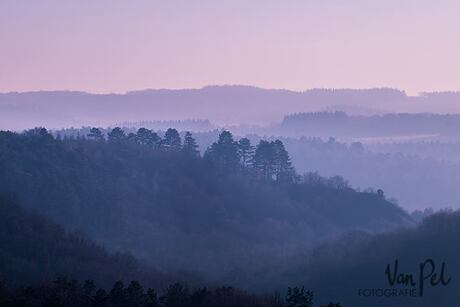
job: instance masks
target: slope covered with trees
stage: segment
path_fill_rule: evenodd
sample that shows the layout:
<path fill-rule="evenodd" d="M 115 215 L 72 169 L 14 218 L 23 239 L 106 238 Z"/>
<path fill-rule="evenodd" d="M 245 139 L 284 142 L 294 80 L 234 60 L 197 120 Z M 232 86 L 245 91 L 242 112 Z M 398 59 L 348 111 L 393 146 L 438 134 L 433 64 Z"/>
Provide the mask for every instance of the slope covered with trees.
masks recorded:
<path fill-rule="evenodd" d="M 210 277 L 244 281 L 244 268 L 261 266 L 278 261 L 321 239 L 333 237 L 350 230 L 380 231 L 411 223 L 406 213 L 377 193 L 354 192 L 341 177 L 328 179 L 313 175 L 299 176 L 292 168 L 289 155 L 281 141 L 261 142 L 254 148 L 247 139 L 235 140 L 229 132 L 223 131 L 201 158 L 191 133 L 183 139 L 175 129 L 168 129 L 163 137 L 145 128 L 129 134 L 116 127 L 105 136 L 95 127 L 85 138 L 54 138 L 44 129 L 36 129 L 20 134 L 0 132 L 0 192 L 15 194 L 21 203 L 65 226 L 69 230 L 78 229 L 115 251 L 129 250 L 136 256 L 160 268 L 173 271 L 182 270 L 197 271 Z"/>
<path fill-rule="evenodd" d="M 94 280 L 105 286 L 117 279 L 139 279 L 150 285 L 160 286 L 171 280 L 167 276 L 140 264 L 128 253 L 109 254 L 104 248 L 84 235 L 73 232 L 66 232 L 62 227 L 42 216 L 27 211 L 20 207 L 12 200 L 5 197 L 0 197 L 0 281 L 5 280 L 11 283 L 33 283 L 56 278 L 62 276 L 70 276 L 77 278 Z"/>
<path fill-rule="evenodd" d="M 62 227 L 42 216 L 25 210 L 16 204 L 14 200 L 1 196 L 0 201 L 0 307 L 25 306 L 64 306 L 69 307 L 86 306 L 167 307 L 171 306 L 180 307 L 261 306 L 286 307 L 296 303 L 312 303 L 304 306 L 313 306 L 313 293 L 297 287 L 289 288 L 285 296 L 278 293 L 272 294 L 254 294 L 228 286 L 215 286 L 211 283 L 206 287 L 196 286 L 200 283 L 197 279 L 184 282 L 177 282 L 182 277 L 163 274 L 138 262 L 129 254 L 110 254 L 102 247 L 82 234 L 66 232 Z M 192 281 L 192 287 L 186 284 Z"/>
<path fill-rule="evenodd" d="M 460 234 L 460 211 L 451 212 L 447 211 L 435 214 L 427 218 L 416 228 L 406 229 L 383 234 L 371 235 L 363 233 L 348 234 L 334 243 L 321 244 L 311 251 L 290 261 L 289 269 L 279 276 L 286 276 L 292 284 L 299 283 L 314 291 L 319 300 L 326 298 L 339 301 L 345 306 L 404 306 L 411 307 L 452 306 L 457 305 L 460 270 L 460 249 L 458 245 Z M 384 295 L 366 296 L 358 294 L 359 289 L 391 289 Z M 392 290 L 405 290 L 415 289 L 414 296 L 394 295 Z M 392 286 L 389 280 L 397 276 L 397 281 Z M 407 278 L 408 274 L 412 275 L 412 283 Z M 421 287 L 421 277 L 423 281 L 423 291 Z M 399 261 L 396 269 L 395 261 Z M 287 280 L 277 280 L 282 283 Z M 387 267 L 390 275 L 386 273 Z"/>

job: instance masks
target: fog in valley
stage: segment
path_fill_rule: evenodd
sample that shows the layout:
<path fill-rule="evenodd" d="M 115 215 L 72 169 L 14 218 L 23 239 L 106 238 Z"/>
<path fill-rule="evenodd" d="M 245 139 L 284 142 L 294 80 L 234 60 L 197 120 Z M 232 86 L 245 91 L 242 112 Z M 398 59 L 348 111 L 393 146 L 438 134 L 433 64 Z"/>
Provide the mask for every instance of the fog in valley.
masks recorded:
<path fill-rule="evenodd" d="M 402 253 L 411 261 L 418 258 L 417 250 L 429 249 L 424 240 L 436 240 L 438 253 L 446 252 L 451 265 L 457 264 L 457 250 L 448 252 L 448 238 L 458 231 L 458 216 L 460 173 L 460 115 L 440 111 L 455 111 L 455 93 L 409 97 L 397 90 L 313 90 L 300 93 L 244 87 L 209 87 L 198 90 L 164 90 L 135 92 L 124 95 L 98 95 L 70 92 L 0 93 L 1 124 L 4 131 L 0 132 L 0 188 L 3 232 L 4 276 L 15 282 L 33 282 L 57 276 L 72 276 L 79 279 L 91 278 L 103 287 L 110 287 L 114 279 L 135 279 L 147 286 L 161 289 L 176 281 L 192 287 L 227 284 L 261 295 L 284 291 L 287 285 L 303 285 L 314 291 L 317 299 L 361 304 L 360 300 L 350 294 L 360 281 L 349 283 L 344 276 L 357 271 L 368 272 L 367 283 L 380 285 L 379 268 Z M 278 306 L 276 297 L 259 298 L 261 306 Z M 206 296 L 229 300 L 229 292 L 208 292 Z M 33 253 L 23 247 L 45 250 L 43 254 L 29 258 Z M 173 288 L 167 288 L 162 300 L 171 299 Z M 57 264 L 43 272 L 42 261 Z M 192 299 L 186 288 L 180 288 L 184 299 Z M 433 291 L 426 306 L 439 296 Z M 239 300 L 247 300 L 246 293 L 238 293 Z M 28 237 L 34 237 L 34 243 L 22 243 Z M 299 296 L 308 301 L 308 292 Z M 50 238 L 60 242 L 57 248 Z M 344 255 L 353 255 L 348 262 Z"/>
<path fill-rule="evenodd" d="M 1 124 L 10 129 L 18 131 L 36 126 L 50 127 L 54 134 L 78 136 L 85 136 L 92 126 L 107 128 L 119 126 L 131 132 L 143 127 L 162 133 L 171 126 L 183 133 L 189 131 L 194 132 L 202 154 L 224 128 L 240 137 L 247 137 L 254 142 L 264 139 L 282 138 L 291 156 L 294 165 L 299 172 L 314 172 L 329 177 L 339 175 L 345 178 L 352 187 L 363 190 L 369 189 L 381 189 L 401 206 L 411 212 L 416 210 L 458 208 L 460 197 L 456 191 L 460 183 L 460 116 L 455 103 L 460 99 L 460 94 L 454 92 L 424 93 L 418 96 L 408 96 L 402 91 L 390 89 L 350 90 L 310 90 L 303 92 L 272 90 L 242 86 L 214 86 L 191 90 L 148 90 L 128 93 L 124 95 L 100 95 L 72 92 L 41 92 L 0 94 Z"/>

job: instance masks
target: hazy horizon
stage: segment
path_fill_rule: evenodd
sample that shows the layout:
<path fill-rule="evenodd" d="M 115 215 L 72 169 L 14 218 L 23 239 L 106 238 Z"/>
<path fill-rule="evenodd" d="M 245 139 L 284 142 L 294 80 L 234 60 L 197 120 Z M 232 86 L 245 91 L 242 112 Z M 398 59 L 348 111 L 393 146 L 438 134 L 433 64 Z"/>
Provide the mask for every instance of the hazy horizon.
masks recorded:
<path fill-rule="evenodd" d="M 272 1 L 224 1 L 217 3 L 210 1 L 191 2 L 177 1 L 80 1 L 76 2 L 48 0 L 36 2 L 6 0 L 0 3 L 0 40 L 2 47 L 0 54 L 0 92 L 65 89 L 99 93 L 121 93 L 132 89 L 155 88 L 200 88 L 208 84 L 249 84 L 264 88 L 284 88 L 297 91 L 309 88 L 402 88 L 411 95 L 421 92 L 442 91 L 460 89 L 459 41 L 454 30 L 459 28 L 460 3 L 456 1 L 391 1 L 380 2 L 357 0 L 344 2 L 334 1 L 323 2 L 303 1 L 282 2 Z"/>
<path fill-rule="evenodd" d="M 169 88 L 163 87 L 151 87 L 127 89 L 123 91 L 104 91 L 100 92 L 96 91 L 84 90 L 68 88 L 48 88 L 32 90 L 25 89 L 20 91 L 0 91 L 0 94 L 23 93 L 46 92 L 77 92 L 95 95 L 124 95 L 137 92 L 160 91 L 177 91 L 200 90 L 208 88 L 219 88 L 232 87 L 251 88 L 272 91 L 284 91 L 296 93 L 303 93 L 311 91 L 356 91 L 379 90 L 393 90 L 402 92 L 408 97 L 421 97 L 425 94 L 447 93 L 452 94 L 456 94 L 460 93 L 460 89 L 444 90 L 440 90 L 434 89 L 430 91 L 422 91 L 415 93 L 410 93 L 403 88 L 393 87 L 382 87 L 374 86 L 358 88 L 360 87 L 345 87 L 341 88 L 339 87 L 335 88 L 331 87 L 316 87 L 301 89 L 294 89 L 279 87 L 266 87 L 249 84 L 240 84 L 236 83 L 234 84 L 210 84 L 193 87 L 176 87 L 178 88 L 170 87 Z"/>

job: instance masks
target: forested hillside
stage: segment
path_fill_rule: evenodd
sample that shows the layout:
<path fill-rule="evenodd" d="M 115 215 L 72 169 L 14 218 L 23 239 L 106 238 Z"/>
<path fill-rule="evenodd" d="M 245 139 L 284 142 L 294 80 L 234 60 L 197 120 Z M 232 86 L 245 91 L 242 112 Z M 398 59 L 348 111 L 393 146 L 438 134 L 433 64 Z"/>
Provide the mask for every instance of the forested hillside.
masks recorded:
<path fill-rule="evenodd" d="M 20 207 L 12 200 L 5 197 L 0 197 L 0 281 L 7 281 L 13 284 L 35 283 L 53 279 L 63 276 L 71 276 L 78 279 L 91 279 L 106 287 L 118 279 L 130 280 L 134 279 L 143 281 L 151 286 L 164 286 L 173 279 L 168 276 L 140 264 L 128 253 L 110 254 L 101 246 L 82 234 L 66 232 L 62 227 L 42 216 L 27 211 Z"/>
<path fill-rule="evenodd" d="M 66 232 L 63 228 L 44 217 L 23 209 L 12 200 L 5 197 L 0 197 L 0 307 L 25 306 L 63 306 L 67 307 L 112 306 L 164 307 L 175 306 L 180 307 L 207 306 L 211 307 L 228 306 L 285 306 L 284 297 L 269 295 L 258 296 L 227 286 L 212 288 L 197 287 L 198 280 L 191 280 L 194 286 L 190 287 L 182 279 L 187 276 L 172 276 L 161 273 L 140 263 L 127 253 L 121 254 L 110 254 L 101 246 L 82 234 Z"/>
<path fill-rule="evenodd" d="M 205 152 L 204 157 L 199 156 L 192 134 L 186 134 L 183 140 L 175 129 L 168 129 L 163 137 L 145 128 L 127 135 L 116 127 L 105 138 L 98 129 L 92 129 L 86 138 L 74 139 L 55 139 L 44 129 L 34 129 L 21 134 L 6 132 L 0 133 L 0 192 L 14 194 L 21 204 L 47 216 L 70 230 L 81 230 L 113 250 L 132 252 L 137 257 L 165 270 L 192 270 L 217 278 L 235 278 L 240 275 L 238 268 L 262 266 L 293 254 L 296 249 L 310 246 L 318 240 L 333 237 L 350 230 L 382 231 L 410 223 L 410 219 L 404 211 L 386 200 L 382 193 L 362 193 L 354 191 L 339 177 L 328 179 L 312 175 L 299 176 L 291 166 L 289 155 L 281 141 L 261 141 L 255 149 L 247 139 L 236 140 L 225 130 Z"/>
<path fill-rule="evenodd" d="M 453 306 L 458 300 L 458 296 L 460 269 L 460 250 L 457 243 L 460 235 L 460 211 L 438 213 L 427 218 L 417 228 L 401 230 L 385 234 L 371 235 L 360 233 L 350 234 L 333 243 L 322 244 L 311 251 L 290 261 L 289 269 L 280 275 L 287 276 L 289 282 L 304 284 L 316 294 L 318 299 L 327 298 L 341 302 L 343 306 L 405 306 L 410 307 Z M 397 274 L 412 274 L 414 283 L 405 284 L 407 277 L 398 276 L 398 282 L 392 287 L 385 270 L 389 264 L 390 277 L 395 276 L 395 261 L 398 261 Z M 389 296 L 374 296 L 364 297 L 358 295 L 359 289 L 390 289 Z M 404 295 L 392 296 L 392 289 L 402 290 L 409 289 L 416 289 L 413 297 Z M 423 291 L 421 287 L 421 277 L 423 281 Z M 421 271 L 423 263 L 425 268 Z"/>
<path fill-rule="evenodd" d="M 395 199 L 401 207 L 409 211 L 431 207 L 436 210 L 444 208 L 458 208 L 460 201 L 460 196 L 456 191 L 460 183 L 459 148 L 458 143 L 430 142 L 414 142 L 386 144 L 372 144 L 356 141 L 348 143 L 328 136 L 327 138 L 307 137 L 295 138 L 280 136 L 269 136 L 262 130 L 255 134 L 246 134 L 240 129 L 231 127 L 232 132 L 246 137 L 256 144 L 262 139 L 273 141 L 277 139 L 281 140 L 289 154 L 293 165 L 299 173 L 310 172 L 318 172 L 321 176 L 332 177 L 338 175 L 346 179 L 352 188 L 364 190 L 370 188 L 383 190 L 389 199 Z M 195 132 L 194 136 L 202 152 L 215 141 L 219 133 L 219 129 L 208 132 Z M 85 136 L 89 133 L 90 127 L 60 129 L 53 131 L 54 135 L 81 137 Z M 134 133 L 137 129 L 131 126 L 123 129 Z M 107 128 L 104 133 L 111 132 Z M 157 131 L 160 135 L 165 131 Z M 184 130 L 180 134 L 184 136 Z"/>
<path fill-rule="evenodd" d="M 314 293 L 316 301 L 327 301 L 340 302 L 342 306 L 373 306 L 377 307 L 396 306 L 414 307 L 453 306 L 458 299 L 460 267 L 460 249 L 457 244 L 460 233 L 460 211 L 443 211 L 427 217 L 418 227 L 401 229 L 381 234 L 371 234 L 364 232 L 352 232 L 332 241 L 321 242 L 310 249 L 299 252 L 279 265 L 253 269 L 246 275 L 248 284 L 254 284 L 263 289 L 279 289 L 285 284 L 303 285 Z"/>

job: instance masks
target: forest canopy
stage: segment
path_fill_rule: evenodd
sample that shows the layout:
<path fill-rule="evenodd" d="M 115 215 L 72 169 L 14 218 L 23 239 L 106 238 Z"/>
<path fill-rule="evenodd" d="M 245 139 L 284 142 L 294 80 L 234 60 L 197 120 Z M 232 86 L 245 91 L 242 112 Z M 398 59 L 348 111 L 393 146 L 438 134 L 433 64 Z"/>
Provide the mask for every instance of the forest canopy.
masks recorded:
<path fill-rule="evenodd" d="M 129 251 L 140 260 L 169 272 L 184 270 L 191 271 L 211 279 L 243 282 L 245 270 L 264 266 L 284 259 L 298 250 L 309 247 L 319 240 L 336 237 L 347 231 L 357 229 L 374 232 L 413 224 L 406 212 L 387 200 L 382 193 L 354 191 L 341 177 L 324 178 L 314 174 L 297 175 L 291 163 L 289 154 L 280 140 L 261 141 L 255 146 L 247 139 L 235 139 L 229 131 L 222 131 L 215 142 L 201 156 L 192 133 L 181 134 L 171 127 L 161 135 L 146 128 L 139 128 L 134 134 L 115 127 L 106 133 L 98 128 L 91 128 L 87 135 L 79 137 L 54 136 L 42 127 L 21 133 L 0 132 L 0 194 L 14 194 L 20 204 L 48 217 L 69 231 L 77 230 L 83 232 L 112 251 Z"/>

